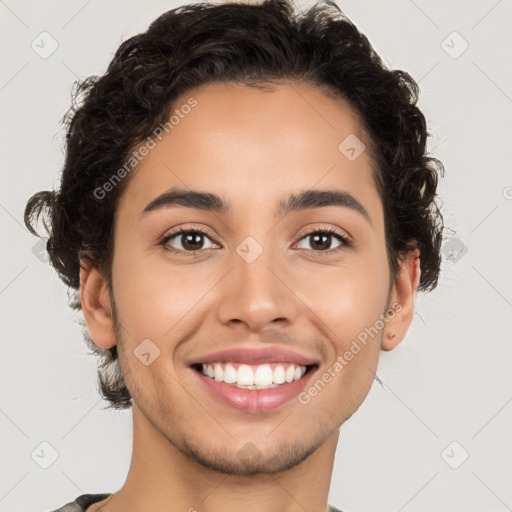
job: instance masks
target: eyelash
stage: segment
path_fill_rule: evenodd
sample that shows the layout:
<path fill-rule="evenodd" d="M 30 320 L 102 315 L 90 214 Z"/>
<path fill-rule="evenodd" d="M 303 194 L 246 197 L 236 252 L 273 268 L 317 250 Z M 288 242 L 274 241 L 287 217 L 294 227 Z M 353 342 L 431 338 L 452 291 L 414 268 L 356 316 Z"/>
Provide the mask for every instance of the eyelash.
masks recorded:
<path fill-rule="evenodd" d="M 348 237 L 340 233 L 332 227 L 327 227 L 310 231 L 302 236 L 299 241 L 303 240 L 309 236 L 316 234 L 324 234 L 331 235 L 338 239 L 341 243 L 341 245 L 335 249 L 321 250 L 310 249 L 319 256 L 329 255 L 339 251 L 343 247 L 351 247 L 352 244 Z M 167 243 L 173 238 L 183 234 L 198 233 L 212 239 L 212 238 L 208 232 L 200 228 L 195 228 L 183 229 L 183 228 L 164 236 L 159 243 L 160 245 L 165 247 L 166 250 L 177 253 L 186 253 L 193 256 L 206 249 L 201 249 L 190 251 L 166 247 Z M 309 249 L 301 249 L 305 251 Z"/>

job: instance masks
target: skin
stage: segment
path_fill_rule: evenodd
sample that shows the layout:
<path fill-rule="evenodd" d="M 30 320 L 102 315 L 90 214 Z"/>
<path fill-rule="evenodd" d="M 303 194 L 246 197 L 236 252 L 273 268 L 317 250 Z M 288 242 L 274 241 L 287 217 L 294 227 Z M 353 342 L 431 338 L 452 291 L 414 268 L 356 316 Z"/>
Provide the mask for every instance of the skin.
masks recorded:
<path fill-rule="evenodd" d="M 325 512 L 340 426 L 358 409 L 373 383 L 380 350 L 392 350 L 406 335 L 414 314 L 414 296 L 420 277 L 418 250 L 409 254 L 392 284 L 386 257 L 383 207 L 371 175 L 368 150 L 351 162 L 337 148 L 350 133 L 368 142 L 355 113 L 343 102 L 330 98 L 309 84 L 279 85 L 271 93 L 231 84 L 210 84 L 185 93 L 175 105 L 183 105 L 192 95 L 199 103 L 136 167 L 116 210 L 115 243 L 111 297 L 104 275 L 82 259 L 81 300 L 89 332 L 96 345 L 105 348 L 118 344 L 121 367 L 133 399 L 133 448 L 131 464 L 125 484 L 113 497 L 90 507 L 88 511 L 120 512 L 127 509 L 154 512 L 195 509 L 205 512 L 233 510 Z M 185 362 L 218 350 L 236 347 L 284 347 L 319 360 L 318 377 L 349 349 L 351 342 L 396 301 L 402 307 L 377 335 L 306 406 L 295 399 L 270 412 L 253 414 L 236 410 L 211 397 Z M 348 207 L 331 206 L 292 212 L 280 219 L 273 216 L 278 201 L 308 189 L 345 189 L 367 209 L 371 222 Z M 181 207 L 166 208 L 141 217 L 143 207 L 174 185 L 219 194 L 230 202 L 232 210 L 228 215 Z M 162 236 L 179 227 L 207 229 L 200 254 L 192 257 L 180 235 L 169 241 L 167 248 L 157 243 Z M 332 237 L 322 256 L 306 234 L 330 226 L 354 242 L 348 248 Z M 146 367 L 132 353 L 147 337 L 161 350 L 160 357 Z M 235 249 L 249 235 L 263 247 L 263 253 L 249 265 Z M 254 457 L 244 458 L 241 451 L 251 441 Z M 114 305 L 116 326 L 109 312 Z"/>

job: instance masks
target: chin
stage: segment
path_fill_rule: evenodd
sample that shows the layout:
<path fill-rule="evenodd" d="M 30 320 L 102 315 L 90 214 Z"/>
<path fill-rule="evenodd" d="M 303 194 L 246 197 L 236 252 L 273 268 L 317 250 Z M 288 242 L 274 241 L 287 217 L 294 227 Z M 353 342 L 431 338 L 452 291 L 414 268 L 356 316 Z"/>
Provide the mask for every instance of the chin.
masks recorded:
<path fill-rule="evenodd" d="M 325 440 L 323 439 L 313 444 L 305 444 L 300 442 L 275 444 L 263 441 L 257 445 L 248 440 L 238 451 L 228 452 L 225 447 L 215 448 L 194 443 L 189 440 L 185 439 L 179 448 L 182 453 L 207 468 L 220 473 L 241 476 L 251 476 L 261 474 L 271 474 L 286 471 L 298 465 L 318 449 Z"/>

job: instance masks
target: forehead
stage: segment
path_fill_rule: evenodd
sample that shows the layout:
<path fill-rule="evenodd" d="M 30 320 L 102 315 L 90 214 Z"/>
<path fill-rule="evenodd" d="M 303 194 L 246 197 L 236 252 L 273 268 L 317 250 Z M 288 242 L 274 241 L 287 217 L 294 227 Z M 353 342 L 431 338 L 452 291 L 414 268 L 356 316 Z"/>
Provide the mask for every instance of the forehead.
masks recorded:
<path fill-rule="evenodd" d="M 368 140 L 357 114 L 342 100 L 329 97 L 312 85 L 300 84 L 274 85 L 270 92 L 236 84 L 215 83 L 193 89 L 183 94 L 174 102 L 167 131 L 163 131 L 156 144 L 137 165 L 118 207 L 140 212 L 156 196 L 173 187 L 197 189 L 220 194 L 235 206 L 246 206 L 249 198 L 262 209 L 266 203 L 274 210 L 273 196 L 281 198 L 284 194 L 315 188 L 332 188 L 348 190 L 354 195 L 365 195 L 369 192 L 378 198 L 371 172 Z M 355 159 L 346 153 L 347 145 L 354 147 L 357 152 L 367 148 Z"/>

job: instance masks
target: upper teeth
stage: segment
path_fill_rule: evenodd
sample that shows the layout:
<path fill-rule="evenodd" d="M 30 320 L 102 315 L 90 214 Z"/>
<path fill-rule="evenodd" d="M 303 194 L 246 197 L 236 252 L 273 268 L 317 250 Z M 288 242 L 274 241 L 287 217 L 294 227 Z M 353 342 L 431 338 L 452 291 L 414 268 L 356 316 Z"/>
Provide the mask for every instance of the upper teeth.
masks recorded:
<path fill-rule="evenodd" d="M 203 374 L 217 381 L 248 389 L 263 389 L 275 387 L 280 384 L 287 383 L 298 380 L 306 373 L 306 366 L 299 366 L 292 363 L 282 364 L 266 364 L 250 366 L 246 364 L 228 363 L 213 363 L 211 364 L 202 364 L 201 369 Z"/>

